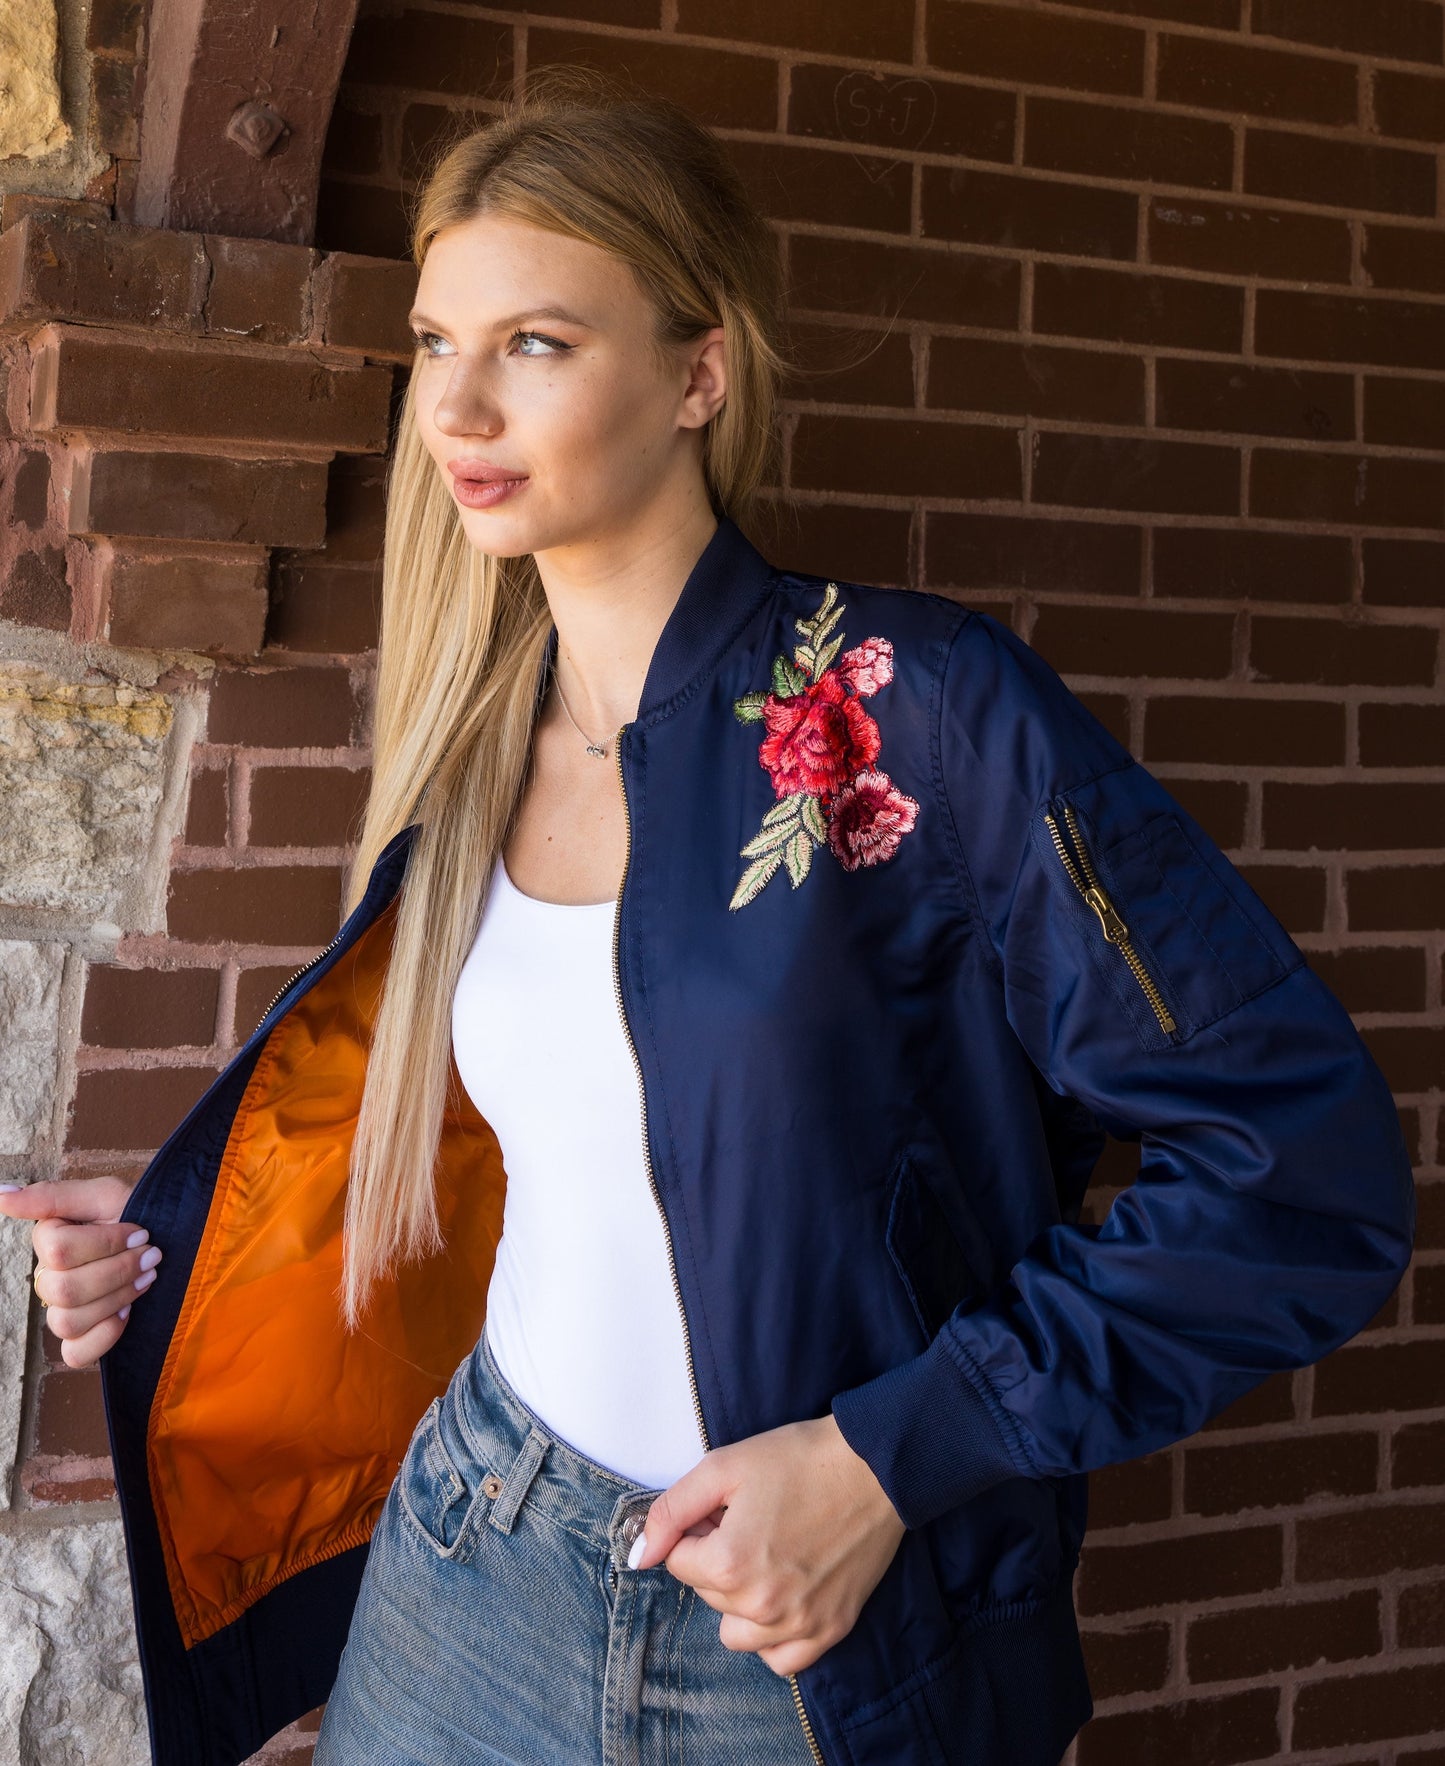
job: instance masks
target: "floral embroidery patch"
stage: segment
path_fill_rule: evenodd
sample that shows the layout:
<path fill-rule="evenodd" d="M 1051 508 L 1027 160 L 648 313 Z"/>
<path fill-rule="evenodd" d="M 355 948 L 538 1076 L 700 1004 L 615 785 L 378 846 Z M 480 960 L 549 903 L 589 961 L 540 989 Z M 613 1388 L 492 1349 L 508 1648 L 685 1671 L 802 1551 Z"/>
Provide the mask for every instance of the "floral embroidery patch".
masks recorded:
<path fill-rule="evenodd" d="M 766 727 L 758 758 L 770 777 L 778 800 L 764 815 L 761 831 L 739 851 L 751 861 L 740 878 L 728 907 L 734 910 L 752 901 L 783 864 L 795 889 L 808 875 L 815 846 L 826 846 L 847 872 L 892 858 L 903 835 L 914 827 L 919 805 L 875 765 L 880 749 L 880 728 L 860 702 L 893 680 L 893 650 L 889 639 L 873 636 L 838 657 L 844 636 L 829 637 L 844 608 L 831 581 L 813 618 L 794 622 L 802 638 L 791 659 L 780 653 L 773 663 L 771 691 L 745 694 L 734 702 L 734 714 L 741 723 L 762 722 Z"/>

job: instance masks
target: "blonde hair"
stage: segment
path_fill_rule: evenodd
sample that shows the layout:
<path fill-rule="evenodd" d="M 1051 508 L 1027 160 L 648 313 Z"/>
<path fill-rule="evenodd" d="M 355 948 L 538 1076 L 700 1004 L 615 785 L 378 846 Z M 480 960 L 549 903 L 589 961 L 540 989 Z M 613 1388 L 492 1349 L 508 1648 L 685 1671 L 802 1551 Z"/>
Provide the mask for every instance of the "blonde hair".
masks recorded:
<path fill-rule="evenodd" d="M 499 558 L 475 550 L 415 424 L 414 376 L 407 389 L 388 475 L 371 788 L 347 890 L 346 911 L 355 908 L 382 847 L 406 825 L 418 822 L 396 908 L 393 944 L 372 1037 L 347 1186 L 341 1302 L 347 1326 L 357 1328 L 373 1282 L 397 1261 L 442 1250 L 434 1176 L 451 1070 L 451 1002 L 458 975 L 474 940 L 493 864 L 508 836 L 525 780 L 551 618 L 533 557 Z M 483 214 L 501 214 L 592 243 L 630 265 L 655 309 L 660 357 L 722 325 L 727 397 L 702 434 L 701 465 L 714 512 L 742 522 L 772 464 L 779 385 L 791 362 L 786 344 L 782 270 L 776 237 L 751 203 L 719 140 L 674 103 L 578 67 L 550 67 L 529 78 L 526 96 L 445 146 L 419 188 L 411 219 L 412 254 L 419 270 L 438 231 Z"/>

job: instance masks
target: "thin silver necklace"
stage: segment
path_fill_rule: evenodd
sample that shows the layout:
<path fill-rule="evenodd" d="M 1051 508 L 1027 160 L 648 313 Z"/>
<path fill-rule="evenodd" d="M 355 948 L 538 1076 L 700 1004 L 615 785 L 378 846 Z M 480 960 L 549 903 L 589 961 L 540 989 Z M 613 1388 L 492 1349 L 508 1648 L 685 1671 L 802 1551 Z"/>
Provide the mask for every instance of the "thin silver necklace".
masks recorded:
<path fill-rule="evenodd" d="M 560 682 L 556 675 L 554 665 L 553 680 L 559 700 L 568 719 L 583 737 L 587 754 L 605 758 L 607 753 L 605 744 L 600 745 L 592 741 L 576 722 L 568 708 L 560 687 Z"/>

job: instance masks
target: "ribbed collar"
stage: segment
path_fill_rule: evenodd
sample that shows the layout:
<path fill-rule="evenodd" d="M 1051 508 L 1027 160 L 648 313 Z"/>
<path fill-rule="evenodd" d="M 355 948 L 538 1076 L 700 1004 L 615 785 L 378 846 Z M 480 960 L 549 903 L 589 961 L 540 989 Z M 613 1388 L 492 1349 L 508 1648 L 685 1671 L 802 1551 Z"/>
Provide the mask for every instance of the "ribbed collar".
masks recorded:
<path fill-rule="evenodd" d="M 694 564 L 659 635 L 643 684 L 635 722 L 650 723 L 661 715 L 680 692 L 710 672 L 760 604 L 775 573 L 773 567 L 728 515 L 719 515 L 717 527 Z M 553 623 L 539 673 L 538 690 L 542 692 L 555 657 L 558 633 Z"/>

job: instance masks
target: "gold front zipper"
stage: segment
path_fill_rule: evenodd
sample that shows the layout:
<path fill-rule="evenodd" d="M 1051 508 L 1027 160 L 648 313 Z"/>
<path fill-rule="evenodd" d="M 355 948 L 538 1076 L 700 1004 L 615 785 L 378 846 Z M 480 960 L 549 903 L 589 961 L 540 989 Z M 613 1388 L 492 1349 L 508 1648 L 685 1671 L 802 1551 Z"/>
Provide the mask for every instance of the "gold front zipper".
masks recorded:
<path fill-rule="evenodd" d="M 617 732 L 614 743 L 618 781 L 623 803 L 626 838 L 623 873 L 618 888 L 614 912 L 613 975 L 617 1006 L 636 1073 L 642 1116 L 642 1140 L 647 1177 L 663 1224 L 670 1275 L 682 1325 L 689 1382 L 699 1433 L 705 1451 L 711 1450 L 695 1375 L 690 1336 L 678 1278 L 669 1225 L 652 1166 L 648 1135 L 646 1102 L 642 1070 L 625 1012 L 620 975 L 620 912 L 622 895 L 630 862 L 631 839 L 630 816 L 622 767 L 621 738 L 628 725 L 624 724 Z M 817 1766 L 826 1766 L 801 1698 L 795 1674 L 789 1674 L 787 1678 L 807 1742 Z"/>
<path fill-rule="evenodd" d="M 293 983 L 327 955 L 339 941 L 344 930 L 344 926 L 325 948 L 296 971 L 273 997 L 258 1020 L 258 1026 L 277 1002 Z"/>
<path fill-rule="evenodd" d="M 1106 939 L 1118 948 L 1153 1009 L 1162 1030 L 1172 1036 L 1176 1033 L 1176 1024 L 1165 1003 L 1157 985 L 1130 942 L 1129 930 L 1102 887 L 1085 844 L 1073 806 L 1066 803 L 1063 811 L 1080 860 L 1077 865 L 1066 847 L 1054 816 L 1046 812 L 1044 818 L 1060 857 L 1072 881 L 1098 918 Z"/>

